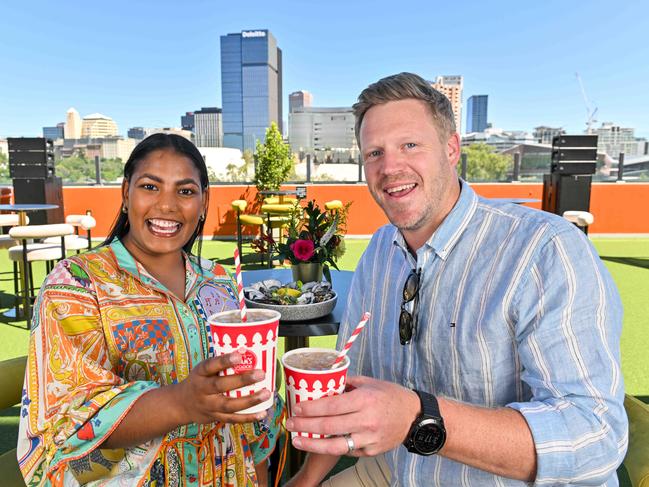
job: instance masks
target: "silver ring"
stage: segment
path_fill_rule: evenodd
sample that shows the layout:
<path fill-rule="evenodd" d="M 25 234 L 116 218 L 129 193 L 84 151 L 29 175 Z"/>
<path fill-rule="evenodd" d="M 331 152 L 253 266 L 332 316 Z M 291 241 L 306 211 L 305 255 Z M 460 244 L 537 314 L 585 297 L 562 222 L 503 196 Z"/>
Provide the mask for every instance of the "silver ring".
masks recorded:
<path fill-rule="evenodd" d="M 343 437 L 346 441 L 347 442 L 348 450 L 347 454 L 348 454 L 352 453 L 355 449 L 355 444 L 351 436 L 351 434 L 344 434 Z"/>

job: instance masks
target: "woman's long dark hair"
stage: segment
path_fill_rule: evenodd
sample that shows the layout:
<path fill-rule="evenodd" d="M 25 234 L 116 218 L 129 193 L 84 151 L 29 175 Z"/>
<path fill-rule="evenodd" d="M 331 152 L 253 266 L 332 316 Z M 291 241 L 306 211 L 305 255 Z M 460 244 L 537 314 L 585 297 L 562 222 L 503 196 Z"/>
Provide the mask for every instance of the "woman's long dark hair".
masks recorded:
<path fill-rule="evenodd" d="M 185 138 L 176 134 L 158 133 L 146 138 L 135 147 L 124 167 L 124 179 L 129 182 L 139 163 L 155 150 L 170 149 L 181 155 L 188 157 L 193 162 L 200 175 L 201 190 L 205 192 L 209 191 L 209 182 L 206 164 L 201 154 L 193 143 Z M 107 245 L 117 238 L 122 239 L 129 231 L 128 213 L 121 212 L 121 208 L 108 236 L 102 245 Z M 186 253 L 190 254 L 195 242 L 198 241 L 196 254 L 200 257 L 202 245 L 202 236 L 205 220 L 199 219 L 198 225 L 190 238 L 182 248 Z"/>

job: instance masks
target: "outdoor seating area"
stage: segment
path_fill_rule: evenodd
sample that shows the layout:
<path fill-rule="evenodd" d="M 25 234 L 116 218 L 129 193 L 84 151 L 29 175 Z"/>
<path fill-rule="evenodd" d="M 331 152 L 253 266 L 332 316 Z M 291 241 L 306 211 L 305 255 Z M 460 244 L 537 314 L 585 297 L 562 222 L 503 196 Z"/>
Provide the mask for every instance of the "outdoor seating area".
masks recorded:
<path fill-rule="evenodd" d="M 318 280 L 322 278 L 324 264 L 335 262 L 339 270 L 326 269 L 325 273 L 340 296 L 348 296 L 354 271 L 372 233 L 387 221 L 364 186 L 314 186 L 304 187 L 252 192 L 248 186 L 212 186 L 201 255 L 234 271 L 234 250 L 239 250 L 244 286 L 267 279 L 277 279 L 281 282 L 297 281 L 303 260 L 310 260 L 320 268 Z M 14 456 L 17 433 L 22 376 L 29 338 L 29 324 L 35 296 L 46 275 L 64 255 L 74 255 L 100 244 L 112 224 L 121 199 L 119 187 L 64 188 L 65 218 L 54 224 L 38 224 L 35 206 L 5 204 L 18 213 L 0 215 L 0 222 L 6 233 L 0 245 L 0 366 L 3 370 L 0 385 L 0 474 L 6 481 L 21 485 Z M 595 188 L 590 211 L 565 211 L 562 216 L 587 234 L 618 287 L 624 306 L 624 322 L 621 347 L 622 368 L 627 396 L 625 403 L 631 423 L 629 455 L 619 471 L 620 485 L 642 485 L 649 480 L 649 465 L 646 447 L 649 430 L 649 382 L 646 375 L 649 361 L 644 345 L 649 342 L 647 287 L 649 280 L 649 232 L 642 231 L 648 220 L 642 215 L 616 212 L 616 205 L 629 205 L 616 187 Z M 278 356 L 301 347 L 335 348 L 337 332 L 345 305 L 345 299 L 340 299 L 329 315 L 304 323 L 279 322 Z M 475 186 L 476 192 L 490 198 L 540 209 L 541 185 Z M 316 242 L 330 232 L 329 244 L 323 244 L 316 259 L 312 244 L 305 259 L 299 258 L 292 245 L 306 237 Z M 297 472 L 304 457 L 297 449 L 289 448 L 285 477 Z M 634 198 L 649 194 L 649 185 L 637 185 L 628 189 L 641 191 Z M 353 463 L 353 459 L 344 456 L 334 473 Z"/>

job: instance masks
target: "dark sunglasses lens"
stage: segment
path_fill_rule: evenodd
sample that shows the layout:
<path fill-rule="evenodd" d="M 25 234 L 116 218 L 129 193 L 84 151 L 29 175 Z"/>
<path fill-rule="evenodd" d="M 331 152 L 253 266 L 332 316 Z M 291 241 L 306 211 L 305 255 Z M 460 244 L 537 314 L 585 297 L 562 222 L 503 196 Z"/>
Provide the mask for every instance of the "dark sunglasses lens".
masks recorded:
<path fill-rule="evenodd" d="M 400 314 L 399 321 L 399 333 L 400 343 L 403 345 L 409 343 L 412 337 L 413 329 L 412 316 L 406 309 L 402 309 Z"/>
<path fill-rule="evenodd" d="M 403 300 L 406 302 L 413 300 L 418 290 L 419 284 L 419 278 L 417 273 L 413 271 L 409 275 L 405 283 L 403 290 Z"/>

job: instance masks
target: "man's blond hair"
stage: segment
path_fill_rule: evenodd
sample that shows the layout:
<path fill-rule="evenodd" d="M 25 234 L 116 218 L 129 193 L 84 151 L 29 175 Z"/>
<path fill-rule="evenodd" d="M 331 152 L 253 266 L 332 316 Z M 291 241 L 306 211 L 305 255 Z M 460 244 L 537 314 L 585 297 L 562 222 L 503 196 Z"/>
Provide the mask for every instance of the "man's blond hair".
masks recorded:
<path fill-rule="evenodd" d="M 374 106 L 393 101 L 398 101 L 408 99 L 415 99 L 423 101 L 429 109 L 433 120 L 439 131 L 440 138 L 447 138 L 456 131 L 454 116 L 451 104 L 447 97 L 432 87 L 431 84 L 418 75 L 411 73 L 404 72 L 386 77 L 370 85 L 362 91 L 353 107 L 353 111 L 356 119 L 355 124 L 355 134 L 359 148 L 361 148 L 360 137 L 360 130 L 363 119 L 367 111 Z"/>

